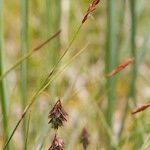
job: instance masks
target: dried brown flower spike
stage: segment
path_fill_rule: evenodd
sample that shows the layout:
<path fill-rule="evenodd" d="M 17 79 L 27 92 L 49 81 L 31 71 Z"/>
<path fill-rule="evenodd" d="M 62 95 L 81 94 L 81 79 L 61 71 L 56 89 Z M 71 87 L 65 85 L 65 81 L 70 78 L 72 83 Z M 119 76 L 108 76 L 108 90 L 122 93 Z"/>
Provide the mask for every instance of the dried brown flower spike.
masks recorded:
<path fill-rule="evenodd" d="M 114 75 L 125 68 L 126 67 L 130 64 L 133 63 L 134 59 L 132 58 L 127 59 L 124 63 L 123 63 L 116 67 L 112 72 L 107 75 L 107 77 L 110 77 Z"/>
<path fill-rule="evenodd" d="M 63 150 L 64 148 L 64 143 L 62 139 L 58 138 L 56 134 L 55 133 L 55 137 L 54 137 L 51 147 L 47 150 Z"/>
<path fill-rule="evenodd" d="M 132 112 L 133 115 L 144 110 L 149 107 L 150 107 L 150 102 L 148 103 L 142 104 L 134 110 Z"/>
<path fill-rule="evenodd" d="M 86 150 L 88 145 L 89 145 L 89 134 L 86 128 L 83 128 L 81 135 L 80 140 L 83 146 L 84 150 Z"/>
<path fill-rule="evenodd" d="M 92 3 L 91 2 L 86 13 L 82 21 L 82 25 L 87 19 L 88 15 L 96 9 L 96 7 L 100 1 L 101 0 L 93 0 Z"/>
<path fill-rule="evenodd" d="M 49 113 L 48 119 L 49 117 L 50 121 L 47 123 L 51 124 L 50 123 L 52 124 L 52 128 L 57 129 L 62 126 L 64 121 L 67 121 L 66 116 L 68 115 L 64 109 L 63 108 L 60 100 L 58 100 L 52 109 Z"/>

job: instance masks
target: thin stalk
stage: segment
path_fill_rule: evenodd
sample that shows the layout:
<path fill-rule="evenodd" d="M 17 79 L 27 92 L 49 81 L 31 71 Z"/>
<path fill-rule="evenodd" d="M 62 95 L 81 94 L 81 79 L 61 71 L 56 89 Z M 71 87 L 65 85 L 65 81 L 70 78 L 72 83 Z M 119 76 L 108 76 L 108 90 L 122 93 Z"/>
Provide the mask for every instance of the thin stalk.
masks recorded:
<path fill-rule="evenodd" d="M 6 92 L 7 94 L 8 92 L 6 90 L 5 80 L 3 79 L 4 80 L 0 80 L 0 92 L 1 106 L 3 118 L 3 135 L 4 141 L 5 143 L 8 138 L 9 136 L 8 119 L 8 113 L 7 108 L 8 110 L 7 106 L 8 107 L 7 103 L 8 101 Z M 4 59 L 4 35 L 3 20 L 3 15 L 4 1 L 2 0 L 0 0 L 0 75 L 2 75 L 4 71 L 4 62 L 5 64 Z M 6 148 L 9 149 L 9 146 Z"/>
<path fill-rule="evenodd" d="M 107 6 L 108 4 L 107 13 L 108 13 L 107 16 L 108 16 L 107 21 L 107 27 L 106 50 L 106 58 L 105 56 L 106 64 L 105 66 L 106 70 L 106 75 L 109 71 L 110 72 L 115 68 L 116 64 L 117 55 L 116 54 L 116 29 L 115 23 L 116 1 L 114 0 L 107 0 Z M 114 109 L 114 107 L 116 99 L 116 95 L 115 84 L 116 84 L 115 77 L 111 77 L 113 78 L 108 78 L 107 81 L 106 85 L 106 89 L 111 89 L 107 92 L 108 104 L 106 115 L 106 118 L 107 122 L 110 127 L 112 126 L 112 120 Z"/>
<path fill-rule="evenodd" d="M 75 34 L 70 42 L 68 46 L 65 50 L 61 57 L 59 59 L 56 64 L 52 70 L 45 79 L 41 86 L 33 95 L 30 99 L 29 101 L 30 101 L 29 103 L 24 110 L 24 111 L 21 116 L 15 127 L 7 141 L 5 145 L 4 146 L 3 150 L 5 150 L 7 147 L 15 132 L 20 124 L 24 118 L 28 111 L 35 101 L 38 95 L 46 89 L 51 83 L 51 78 L 52 76 L 55 72 L 59 64 L 64 57 L 67 53 L 71 47 L 77 36 L 82 26 L 82 23 L 77 30 Z M 74 59 L 78 56 L 77 54 L 75 58 L 74 56 Z"/>
<path fill-rule="evenodd" d="M 136 46 L 136 30 L 137 26 L 136 15 L 136 0 L 131 0 L 130 2 L 131 18 L 131 54 L 134 59 L 132 71 L 132 76 L 131 85 L 129 91 L 129 97 L 133 98 L 135 104 L 136 106 L 136 88 L 137 72 L 137 61 Z"/>
<path fill-rule="evenodd" d="M 47 24 L 46 32 L 46 36 L 59 28 L 60 28 L 61 5 L 60 3 L 62 2 L 59 0 L 54 0 L 56 1 L 50 0 L 46 0 L 46 26 Z M 49 52 L 48 50 L 47 56 L 47 60 L 46 65 L 47 67 L 51 67 L 51 68 L 56 64 L 58 59 L 59 59 L 60 53 L 59 48 L 60 50 L 60 38 L 59 36 L 58 40 L 54 41 L 51 45 L 51 46 L 47 47 L 51 50 Z M 51 95 L 52 98 L 56 96 L 58 93 L 58 89 L 61 87 L 57 85 L 60 83 L 56 82 L 54 86 L 53 83 L 50 87 Z"/>
<path fill-rule="evenodd" d="M 28 142 L 28 137 L 29 133 L 30 123 L 31 112 L 30 111 L 28 120 L 27 124 L 26 137 L 25 142 L 25 146 L 24 150 L 27 150 Z"/>
<path fill-rule="evenodd" d="M 137 67 L 137 63 L 136 46 L 136 29 L 137 25 L 136 18 L 136 0 L 131 0 L 130 2 L 131 18 L 131 54 L 134 59 L 134 61 L 132 67 L 131 78 L 131 82 L 128 93 L 124 111 L 121 123 L 121 127 L 119 133 L 119 137 L 120 137 L 123 131 L 125 123 L 126 117 L 128 110 L 128 103 L 130 99 L 133 100 L 135 106 L 136 104 L 136 88 L 137 72 L 138 68 Z"/>
<path fill-rule="evenodd" d="M 105 68 L 106 74 L 114 69 L 116 65 L 117 56 L 116 43 L 117 45 L 116 34 L 116 14 L 116 0 L 107 0 L 107 26 L 106 49 L 105 64 Z M 107 102 L 106 119 L 107 123 L 112 130 L 112 122 L 114 110 L 115 105 L 116 101 L 116 80 L 115 76 L 112 77 L 107 79 L 106 84 L 106 90 L 109 89 L 107 92 Z M 108 137 L 107 149 L 112 149 L 112 146 L 111 139 Z"/>
<path fill-rule="evenodd" d="M 56 33 L 48 39 L 42 43 L 32 50 L 28 52 L 26 52 L 28 53 L 24 55 L 24 56 L 17 60 L 17 62 L 4 73 L 1 75 L 0 76 L 0 80 L 2 80 L 4 78 L 12 71 L 18 66 L 22 63 L 21 62 L 30 57 L 31 57 L 32 54 L 37 51 L 43 47 L 53 39 L 59 35 L 60 33 L 60 31 L 59 31 Z"/>
<path fill-rule="evenodd" d="M 46 0 L 46 18 L 47 28 L 47 32 L 46 30 L 47 35 L 53 33 L 51 32 L 58 30 L 56 29 L 60 28 L 60 19 L 61 11 L 60 13 L 61 7 L 60 9 L 61 4 L 60 6 L 61 1 L 59 0 L 54 0 L 56 1 L 50 0 Z M 51 50 L 49 54 L 48 55 L 49 59 L 48 59 L 50 62 L 51 67 L 54 66 L 57 61 L 59 57 L 60 41 L 60 39 L 59 39 L 53 43 L 50 48 Z"/>
<path fill-rule="evenodd" d="M 21 12 L 21 56 L 23 57 L 27 54 L 28 44 L 28 0 L 22 0 L 20 1 L 21 5 L 21 10 L 20 8 Z M 21 97 L 22 109 L 24 110 L 25 107 L 27 102 L 26 103 L 27 97 L 27 59 L 25 59 L 25 60 L 21 62 L 21 78 L 20 76 L 21 84 Z M 23 122 L 22 126 L 23 125 L 22 129 L 24 145 L 25 145 L 26 128 L 26 120 L 25 118 Z"/>

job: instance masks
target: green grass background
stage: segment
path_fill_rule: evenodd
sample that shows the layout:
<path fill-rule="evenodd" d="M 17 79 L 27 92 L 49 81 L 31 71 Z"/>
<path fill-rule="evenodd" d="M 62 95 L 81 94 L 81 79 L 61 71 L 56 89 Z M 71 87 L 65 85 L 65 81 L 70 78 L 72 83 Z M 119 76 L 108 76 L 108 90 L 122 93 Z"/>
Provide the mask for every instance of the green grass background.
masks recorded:
<path fill-rule="evenodd" d="M 88 129 L 90 136 L 90 141 L 89 150 L 105 150 L 109 149 L 130 150 L 149 150 L 150 146 L 149 142 L 150 126 L 149 114 L 150 110 L 147 110 L 134 116 L 131 115 L 131 110 L 141 103 L 149 101 L 150 97 L 150 81 L 149 77 L 150 73 L 149 69 L 150 65 L 149 53 L 150 37 L 149 26 L 150 2 L 138 0 L 101 0 L 96 10 L 91 14 L 86 22 L 82 27 L 68 52 L 59 64 L 56 73 L 60 71 L 65 64 L 69 63 L 64 71 L 55 78 L 51 84 L 37 97 L 35 102 L 16 131 L 7 149 L 14 150 L 19 150 L 26 149 L 31 150 L 40 149 L 47 150 L 50 146 L 55 133 L 48 123 L 48 113 L 57 99 L 60 98 L 66 111 L 69 113 L 68 120 L 63 127 L 58 130 L 58 135 L 65 141 L 65 150 L 82 150 L 82 146 L 80 143 L 80 137 L 81 131 L 84 126 Z M 23 62 L 0 81 L 0 150 L 3 146 L 11 133 L 20 117 L 23 110 L 28 103 L 31 96 L 40 88 L 43 81 L 50 71 L 56 64 L 59 59 L 74 36 L 91 1 L 89 0 L 31 0 L 19 0 L 21 1 L 0 0 L 0 75 L 4 74 L 16 61 L 51 36 L 60 29 L 62 31 L 60 35 Z M 108 79 L 104 76 L 129 57 L 134 57 L 134 63 L 113 77 Z M 80 55 L 70 63 L 71 58 L 82 50 L 88 43 L 88 45 Z"/>

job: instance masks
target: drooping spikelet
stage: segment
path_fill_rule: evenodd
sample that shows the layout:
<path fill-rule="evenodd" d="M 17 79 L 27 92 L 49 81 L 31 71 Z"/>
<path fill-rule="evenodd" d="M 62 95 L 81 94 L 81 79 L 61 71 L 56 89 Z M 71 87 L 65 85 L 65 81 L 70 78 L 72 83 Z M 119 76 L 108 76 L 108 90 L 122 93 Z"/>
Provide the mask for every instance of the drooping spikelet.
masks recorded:
<path fill-rule="evenodd" d="M 82 25 L 87 19 L 89 14 L 95 10 L 96 8 L 96 7 L 100 1 L 101 0 L 93 0 L 90 4 L 86 13 L 82 21 Z"/>
<path fill-rule="evenodd" d="M 130 64 L 133 63 L 134 59 L 132 58 L 130 58 L 128 59 L 118 66 L 113 70 L 111 70 L 113 71 L 108 74 L 107 73 L 107 77 L 110 77 L 114 75 L 122 70 Z"/>
<path fill-rule="evenodd" d="M 143 111 L 149 107 L 150 107 L 150 102 L 142 104 L 132 111 L 132 113 L 133 115 L 139 112 Z"/>
<path fill-rule="evenodd" d="M 51 147 L 47 150 L 63 150 L 64 148 L 64 143 L 62 139 L 58 138 L 56 134 L 55 135 L 55 136 L 52 142 Z"/>
<path fill-rule="evenodd" d="M 62 101 L 58 100 L 52 109 L 49 113 L 49 114 L 48 118 L 51 120 L 47 123 L 51 124 L 50 123 L 52 124 L 52 128 L 57 129 L 62 126 L 64 121 L 68 121 L 67 120 L 66 118 L 68 114 L 66 112 L 62 106 L 61 102 Z"/>

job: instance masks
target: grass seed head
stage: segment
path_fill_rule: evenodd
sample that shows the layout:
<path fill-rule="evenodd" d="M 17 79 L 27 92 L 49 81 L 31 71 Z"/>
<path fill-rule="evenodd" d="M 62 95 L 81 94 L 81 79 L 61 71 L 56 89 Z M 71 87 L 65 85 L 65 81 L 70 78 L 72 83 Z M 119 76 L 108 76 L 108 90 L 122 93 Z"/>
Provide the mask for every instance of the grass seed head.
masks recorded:
<path fill-rule="evenodd" d="M 142 104 L 138 107 L 132 111 L 132 113 L 133 115 L 142 111 L 143 111 L 149 107 L 150 107 L 150 102 L 148 103 L 146 103 Z"/>
<path fill-rule="evenodd" d="M 52 109 L 49 113 L 48 119 L 49 117 L 50 121 L 48 123 L 50 124 L 51 122 L 52 128 L 57 129 L 59 129 L 57 128 L 63 126 L 63 122 L 68 120 L 66 118 L 68 114 L 66 112 L 62 106 L 61 102 L 62 101 L 58 100 Z"/>
<path fill-rule="evenodd" d="M 63 150 L 64 148 L 64 143 L 62 139 L 58 138 L 56 134 L 55 133 L 55 137 L 54 137 L 51 147 L 47 150 Z"/>
<path fill-rule="evenodd" d="M 100 1 L 101 0 L 93 0 L 90 4 L 86 13 L 82 21 L 82 25 L 87 19 L 89 14 L 95 10 L 96 8 L 96 7 Z"/>

